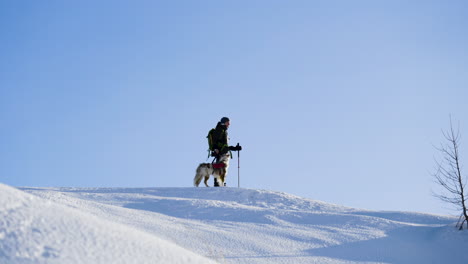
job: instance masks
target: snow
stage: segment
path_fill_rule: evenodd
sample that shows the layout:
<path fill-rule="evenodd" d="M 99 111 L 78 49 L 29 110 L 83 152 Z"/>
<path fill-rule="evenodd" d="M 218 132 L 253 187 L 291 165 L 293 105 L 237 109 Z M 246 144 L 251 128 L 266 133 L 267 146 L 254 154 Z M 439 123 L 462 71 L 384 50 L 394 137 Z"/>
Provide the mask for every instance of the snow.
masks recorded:
<path fill-rule="evenodd" d="M 95 216 L 79 208 L 71 208 L 49 199 L 43 199 L 12 188 L 4 185 L 0 185 L 0 263 L 12 263 L 101 263 L 215 263 L 211 261 L 172 243 L 161 239 L 154 235 L 149 234 L 129 225 L 123 225 L 107 219 Z M 47 190 L 41 194 L 47 195 Z"/>
<path fill-rule="evenodd" d="M 0 263 L 217 263 L 414 263 L 468 263 L 468 256 L 465 252 L 468 245 L 468 231 L 459 231 L 453 226 L 457 218 L 413 212 L 393 212 L 361 210 L 303 198 L 275 191 L 232 188 L 16 188 L 0 184 Z"/>

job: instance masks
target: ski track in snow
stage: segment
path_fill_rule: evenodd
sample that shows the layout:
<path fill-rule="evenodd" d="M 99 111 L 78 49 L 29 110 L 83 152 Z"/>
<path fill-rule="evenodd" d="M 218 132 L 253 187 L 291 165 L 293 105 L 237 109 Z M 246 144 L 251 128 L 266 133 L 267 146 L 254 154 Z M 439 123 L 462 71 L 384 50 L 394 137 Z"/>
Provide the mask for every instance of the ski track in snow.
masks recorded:
<path fill-rule="evenodd" d="M 468 245 L 468 232 L 457 232 L 452 224 L 457 220 L 451 217 L 409 212 L 383 212 L 354 209 L 272 191 L 230 188 L 19 188 L 25 192 L 40 197 L 43 203 L 49 203 L 74 212 L 73 219 L 86 215 L 126 230 L 119 239 L 127 239 L 127 234 L 142 237 L 131 250 L 147 251 L 138 247 L 145 238 L 158 240 L 150 245 L 174 246 L 181 250 L 196 253 L 186 259 L 188 263 L 197 263 L 190 258 L 205 257 L 220 263 L 419 263 L 468 263 L 468 255 L 463 253 Z M 43 248 L 32 254 L 41 255 L 38 259 L 61 259 L 63 247 L 38 243 Z M 7 219 L 12 214 L 20 212 L 20 208 L 28 205 L 28 201 L 2 201 L 9 212 L 5 213 Z M 0 260 L 11 257 L 12 252 L 4 251 L 5 237 L 0 226 Z M 96 238 L 74 252 L 77 260 L 92 243 L 103 243 Z M 48 234 L 54 227 L 45 223 L 36 230 Z M 126 263 L 164 263 L 151 261 L 147 253 L 143 253 L 141 259 L 148 261 Z M 37 237 L 31 229 L 30 234 L 23 234 L 24 239 Z M 107 246 L 113 246 L 114 240 L 106 240 Z M 21 226 L 8 227 L 14 230 L 22 230 Z M 30 248 L 17 245 L 23 252 Z M 117 245 L 108 251 L 120 250 Z M 92 222 L 83 221 L 94 229 Z M 56 263 L 46 261 L 26 263 Z M 107 263 L 98 260 L 90 263 Z M 56 239 L 72 239 L 65 236 Z M 126 252 L 124 256 L 132 255 Z"/>

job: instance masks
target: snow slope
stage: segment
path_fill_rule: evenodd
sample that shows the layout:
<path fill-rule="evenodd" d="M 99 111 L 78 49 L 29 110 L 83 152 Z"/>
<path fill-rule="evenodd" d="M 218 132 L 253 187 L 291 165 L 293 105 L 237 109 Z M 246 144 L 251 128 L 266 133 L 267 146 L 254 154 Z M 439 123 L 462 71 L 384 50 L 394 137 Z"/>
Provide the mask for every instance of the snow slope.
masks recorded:
<path fill-rule="evenodd" d="M 122 263 L 209 263 L 208 259 L 221 263 L 422 263 L 468 263 L 468 256 L 465 252 L 468 245 L 468 232 L 458 232 L 452 225 L 457 220 L 450 217 L 408 212 L 384 212 L 360 210 L 326 203 L 272 191 L 229 188 L 21 188 L 23 192 L 1 185 L 0 201 L 1 213 L 0 231 L 0 263 L 44 263 L 120 263 L 116 260 L 124 259 Z"/>
<path fill-rule="evenodd" d="M 0 184 L 0 264 L 33 263 L 151 263 L 215 263 L 187 250 L 130 226 L 120 224 L 97 217 L 78 209 L 73 209 L 26 193 Z"/>

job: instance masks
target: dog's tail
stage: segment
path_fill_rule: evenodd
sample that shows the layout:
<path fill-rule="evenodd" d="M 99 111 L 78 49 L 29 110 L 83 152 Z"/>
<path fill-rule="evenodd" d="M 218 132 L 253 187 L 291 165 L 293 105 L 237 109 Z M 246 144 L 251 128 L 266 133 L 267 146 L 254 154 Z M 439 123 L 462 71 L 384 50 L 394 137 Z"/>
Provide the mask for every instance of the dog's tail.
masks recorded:
<path fill-rule="evenodd" d="M 193 180 L 194 187 L 198 187 L 203 177 L 202 172 L 202 164 L 200 164 L 197 168 L 195 176 Z"/>
<path fill-rule="evenodd" d="M 201 181 L 201 178 L 199 172 L 198 174 L 198 170 L 193 180 L 194 187 L 198 187 Z"/>

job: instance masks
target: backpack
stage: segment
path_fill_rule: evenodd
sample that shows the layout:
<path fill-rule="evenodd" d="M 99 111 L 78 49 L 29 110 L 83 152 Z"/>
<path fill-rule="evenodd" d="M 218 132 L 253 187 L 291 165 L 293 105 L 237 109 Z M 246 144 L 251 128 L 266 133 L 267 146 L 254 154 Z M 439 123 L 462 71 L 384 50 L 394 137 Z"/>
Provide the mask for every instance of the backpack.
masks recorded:
<path fill-rule="evenodd" d="M 219 135 L 217 135 L 216 130 L 217 129 L 213 128 L 208 132 L 207 139 L 208 139 L 209 151 L 214 151 L 215 147 L 216 149 L 215 144 L 217 143 L 219 139 Z"/>
<path fill-rule="evenodd" d="M 232 154 L 229 146 L 228 146 L 226 141 L 227 133 L 225 130 L 221 129 L 212 128 L 208 133 L 207 137 L 208 141 L 209 150 L 208 151 L 208 157 L 213 156 L 211 157 L 216 157 L 221 154 L 228 153 L 230 153 L 232 159 Z M 217 148 L 220 152 L 217 154 L 213 151 Z M 219 124 L 217 127 L 218 128 Z"/>

